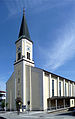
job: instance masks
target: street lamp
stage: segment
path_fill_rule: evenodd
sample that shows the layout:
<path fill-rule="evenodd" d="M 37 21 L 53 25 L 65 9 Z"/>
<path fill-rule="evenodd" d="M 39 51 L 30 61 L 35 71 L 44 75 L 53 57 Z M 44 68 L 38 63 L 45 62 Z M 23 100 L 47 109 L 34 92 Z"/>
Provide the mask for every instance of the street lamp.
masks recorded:
<path fill-rule="evenodd" d="M 27 101 L 28 107 L 28 113 L 29 115 L 29 111 L 30 109 L 29 110 L 30 102 L 30 101 Z"/>
<path fill-rule="evenodd" d="M 18 111 L 18 116 L 20 112 L 20 108 L 21 102 L 18 103 L 19 108 Z"/>

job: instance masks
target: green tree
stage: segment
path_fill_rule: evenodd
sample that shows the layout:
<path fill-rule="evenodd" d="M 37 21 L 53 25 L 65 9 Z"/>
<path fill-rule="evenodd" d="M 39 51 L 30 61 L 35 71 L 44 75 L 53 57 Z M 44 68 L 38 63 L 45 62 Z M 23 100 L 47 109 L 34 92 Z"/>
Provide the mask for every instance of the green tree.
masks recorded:
<path fill-rule="evenodd" d="M 1 105 L 1 106 L 4 111 L 5 104 L 5 100 L 2 100 Z M 8 105 L 8 103 L 6 103 L 6 108 Z"/>
<path fill-rule="evenodd" d="M 1 102 L 1 106 L 4 111 L 5 104 L 5 101 L 4 100 Z"/>

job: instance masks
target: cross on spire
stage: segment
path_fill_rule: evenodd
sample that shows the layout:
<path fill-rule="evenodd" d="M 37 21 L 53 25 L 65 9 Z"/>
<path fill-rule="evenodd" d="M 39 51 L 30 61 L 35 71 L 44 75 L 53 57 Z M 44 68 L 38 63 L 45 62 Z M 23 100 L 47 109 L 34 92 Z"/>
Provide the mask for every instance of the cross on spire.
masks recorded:
<path fill-rule="evenodd" d="M 23 8 L 23 15 L 25 15 L 25 8 Z"/>

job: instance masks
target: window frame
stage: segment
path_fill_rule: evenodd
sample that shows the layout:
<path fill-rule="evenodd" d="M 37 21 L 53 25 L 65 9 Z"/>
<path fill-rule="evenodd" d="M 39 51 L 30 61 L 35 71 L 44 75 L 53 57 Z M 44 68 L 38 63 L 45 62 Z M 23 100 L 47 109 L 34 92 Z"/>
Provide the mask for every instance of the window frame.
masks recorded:
<path fill-rule="evenodd" d="M 61 96 L 61 80 L 59 83 L 59 96 Z"/>
<path fill-rule="evenodd" d="M 67 86 L 65 82 L 65 96 L 67 96 Z"/>
<path fill-rule="evenodd" d="M 52 80 L 52 98 L 54 95 L 54 80 Z"/>
<path fill-rule="evenodd" d="M 31 53 L 27 52 L 27 59 L 31 60 L 30 59 L 30 54 Z"/>
<path fill-rule="evenodd" d="M 18 83 L 20 83 L 20 78 L 18 78 Z"/>

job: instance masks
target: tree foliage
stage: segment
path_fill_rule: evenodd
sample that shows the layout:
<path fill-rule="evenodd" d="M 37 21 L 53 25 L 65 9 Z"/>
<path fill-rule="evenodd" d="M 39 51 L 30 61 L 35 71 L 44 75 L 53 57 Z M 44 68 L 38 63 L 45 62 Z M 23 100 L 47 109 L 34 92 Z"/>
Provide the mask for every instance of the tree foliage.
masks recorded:
<path fill-rule="evenodd" d="M 4 100 L 1 102 L 1 106 L 4 111 L 5 104 L 5 101 Z"/>
<path fill-rule="evenodd" d="M 1 105 L 1 106 L 4 111 L 4 107 L 6 106 L 7 108 L 8 104 L 7 102 L 6 105 L 5 104 L 5 100 L 2 100 Z"/>

